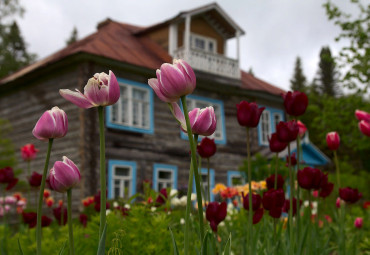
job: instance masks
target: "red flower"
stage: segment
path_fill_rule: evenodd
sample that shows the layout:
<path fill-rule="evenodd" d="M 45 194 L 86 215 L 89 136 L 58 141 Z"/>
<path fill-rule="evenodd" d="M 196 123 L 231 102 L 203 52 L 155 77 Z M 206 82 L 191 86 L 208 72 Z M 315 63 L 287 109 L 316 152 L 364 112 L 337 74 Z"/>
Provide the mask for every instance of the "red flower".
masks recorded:
<path fill-rule="evenodd" d="M 357 217 L 354 222 L 354 226 L 359 229 L 361 229 L 363 225 L 363 218 L 359 217 Z"/>
<path fill-rule="evenodd" d="M 365 201 L 363 204 L 363 208 L 365 209 L 369 209 L 370 207 L 370 201 Z"/>
<path fill-rule="evenodd" d="M 80 223 L 85 227 L 87 226 L 88 216 L 85 214 L 80 214 L 79 219 Z"/>
<path fill-rule="evenodd" d="M 253 211 L 257 211 L 260 208 L 262 200 L 260 195 L 258 194 L 253 194 L 252 192 L 252 207 Z M 244 196 L 244 193 L 242 193 L 243 201 L 243 207 L 247 210 L 249 210 L 249 192 L 248 194 Z"/>
<path fill-rule="evenodd" d="M 161 205 L 165 204 L 165 201 L 168 197 L 166 188 L 162 188 L 159 193 L 157 198 L 156 201 L 157 204 Z"/>
<path fill-rule="evenodd" d="M 271 152 L 273 152 L 278 153 L 282 151 L 286 148 L 288 144 L 285 142 L 281 142 L 278 138 L 277 133 L 273 133 L 271 136 L 271 137 L 272 138 L 268 137 L 269 141 L 269 145 Z"/>
<path fill-rule="evenodd" d="M 217 149 L 215 144 L 214 139 L 210 139 L 206 137 L 205 137 L 201 140 L 200 144 L 197 147 L 198 154 L 203 158 L 208 158 L 214 155 L 215 154 Z"/>
<path fill-rule="evenodd" d="M 228 198 L 232 198 L 238 195 L 238 192 L 236 188 L 231 187 L 227 187 L 227 188 L 221 191 L 220 192 L 221 197 L 225 199 Z"/>
<path fill-rule="evenodd" d="M 299 127 L 299 136 L 302 137 L 303 137 L 303 136 L 307 130 L 306 126 L 302 122 L 298 120 L 297 123 Z"/>
<path fill-rule="evenodd" d="M 24 161 L 29 161 L 33 160 L 36 156 L 36 155 L 39 150 L 35 148 L 33 144 L 27 144 L 22 147 L 21 148 L 21 155 Z"/>
<path fill-rule="evenodd" d="M 64 207 L 58 207 L 53 209 L 53 214 L 59 225 L 62 225 L 62 208 L 63 208 L 63 224 L 64 226 L 67 222 L 67 209 L 68 208 Z"/>
<path fill-rule="evenodd" d="M 286 199 L 283 207 L 283 212 L 288 213 L 290 209 L 290 200 L 288 199 Z M 297 209 L 297 199 L 295 198 L 293 198 L 293 217 L 296 213 Z M 300 201 L 299 206 L 300 207 L 302 203 L 302 201 Z"/>
<path fill-rule="evenodd" d="M 259 123 L 260 117 L 265 107 L 258 108 L 257 104 L 253 102 L 249 103 L 245 101 L 241 101 L 237 106 L 237 119 L 240 125 L 243 126 L 252 128 L 257 127 L 258 123 Z"/>
<path fill-rule="evenodd" d="M 290 158 L 291 166 L 293 166 L 297 165 L 297 161 L 295 153 L 292 153 Z M 286 166 L 289 166 L 289 156 L 286 156 Z"/>
<path fill-rule="evenodd" d="M 302 92 L 296 91 L 292 92 L 290 91 L 287 93 L 282 95 L 282 96 L 284 100 L 284 105 L 287 113 L 292 116 L 299 116 L 304 114 L 308 105 L 308 98 L 306 94 Z"/>
<path fill-rule="evenodd" d="M 52 219 L 47 216 L 43 215 L 42 214 L 41 225 L 42 227 L 46 227 L 50 225 L 52 221 Z"/>
<path fill-rule="evenodd" d="M 296 121 L 292 120 L 293 121 L 284 122 L 280 121 L 276 127 L 277 138 L 278 138 L 280 142 L 283 142 L 288 143 L 293 141 L 296 140 L 299 131 L 299 127 Z"/>
<path fill-rule="evenodd" d="M 349 187 L 345 187 L 347 188 L 340 188 L 339 191 L 339 195 L 341 199 L 348 203 L 354 203 L 358 201 L 362 196 L 362 193 L 360 193 L 359 194 L 358 189 L 353 189 Z"/>
<path fill-rule="evenodd" d="M 275 181 L 275 174 L 272 175 L 267 178 L 266 179 L 266 184 L 268 189 L 271 190 L 269 189 L 274 189 Z M 282 189 L 284 185 L 284 181 L 285 182 L 283 177 L 282 176 L 278 174 L 277 177 L 277 189 Z"/>
<path fill-rule="evenodd" d="M 6 167 L 2 169 L 0 169 L 0 183 L 4 184 L 7 183 L 11 183 L 9 182 L 13 181 L 14 177 L 14 173 L 12 168 L 10 167 Z"/>
<path fill-rule="evenodd" d="M 263 194 L 262 204 L 263 204 L 264 209 L 269 210 L 269 215 L 274 218 L 280 218 L 282 212 L 282 208 L 284 205 L 285 201 L 285 197 L 283 189 L 279 189 L 275 190 L 276 189 L 270 189 Z"/>
<path fill-rule="evenodd" d="M 100 212 L 101 208 L 101 205 L 99 200 L 99 203 L 95 203 L 94 208 L 97 212 Z M 106 209 L 109 209 L 110 207 L 110 205 L 107 201 L 106 203 Z"/>
<path fill-rule="evenodd" d="M 298 184 L 304 189 L 310 190 L 311 189 L 318 190 L 321 186 L 321 184 L 323 184 L 327 183 L 327 175 L 325 175 L 318 169 L 309 167 L 305 167 L 303 170 L 299 170 L 297 174 L 297 176 Z"/>
<path fill-rule="evenodd" d="M 213 231 L 216 232 L 217 232 L 217 228 L 218 224 L 226 218 L 227 212 L 227 206 L 226 202 L 219 203 L 217 202 L 210 202 L 207 207 L 206 212 L 206 218 L 210 223 L 210 225 Z"/>
<path fill-rule="evenodd" d="M 257 224 L 262 218 L 264 213 L 264 209 L 262 208 L 260 208 L 254 212 L 253 217 L 253 224 Z"/>
<path fill-rule="evenodd" d="M 37 222 L 37 213 L 33 212 L 23 212 L 22 215 L 23 221 L 24 223 L 29 225 L 29 228 L 32 228 L 36 226 Z"/>
<path fill-rule="evenodd" d="M 365 135 L 370 137 L 370 122 L 368 122 L 364 120 L 363 120 L 359 122 L 358 125 L 359 128 L 361 132 Z"/>
<path fill-rule="evenodd" d="M 326 183 L 326 184 L 321 186 L 321 191 L 320 189 L 319 196 L 323 198 L 324 198 L 330 195 L 333 190 L 334 186 L 334 184 L 330 182 Z"/>
<path fill-rule="evenodd" d="M 12 189 L 18 182 L 19 179 L 17 178 L 13 178 L 8 184 L 6 188 L 7 191 Z"/>
<path fill-rule="evenodd" d="M 39 187 L 41 184 L 42 179 L 42 175 L 34 171 L 29 179 L 29 182 L 30 186 L 35 187 Z"/>
<path fill-rule="evenodd" d="M 327 144 L 330 150 L 337 150 L 339 148 L 340 142 L 340 138 L 338 133 L 336 132 L 331 132 L 327 134 L 326 139 Z"/>

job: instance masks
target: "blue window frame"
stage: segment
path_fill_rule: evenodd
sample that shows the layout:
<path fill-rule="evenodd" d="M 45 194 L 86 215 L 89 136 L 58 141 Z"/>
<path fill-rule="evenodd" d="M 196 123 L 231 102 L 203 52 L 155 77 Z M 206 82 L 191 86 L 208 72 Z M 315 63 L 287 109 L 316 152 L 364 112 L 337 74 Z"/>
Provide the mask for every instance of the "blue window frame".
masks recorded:
<path fill-rule="evenodd" d="M 206 196 L 206 200 L 208 201 L 207 190 L 208 192 L 207 184 L 208 186 L 207 179 L 208 171 L 206 168 L 202 168 L 201 171 L 201 180 L 203 183 L 204 184 L 200 186 L 202 187 L 203 186 L 205 194 L 204 195 Z M 210 177 L 211 195 L 211 201 L 214 201 L 214 195 L 212 191 L 215 185 L 215 174 L 214 169 L 210 169 Z M 196 193 L 195 180 L 193 177 L 193 193 L 197 194 Z"/>
<path fill-rule="evenodd" d="M 141 83 L 125 79 L 118 78 L 121 96 L 116 104 L 106 107 L 106 127 L 111 128 L 141 133 L 154 134 L 154 112 L 153 90 L 146 84 Z"/>
<path fill-rule="evenodd" d="M 213 106 L 215 112 L 217 123 L 217 125 L 215 133 L 211 136 L 208 137 L 210 138 L 214 138 L 216 144 L 226 144 L 226 134 L 225 121 L 224 106 L 223 101 L 204 97 L 193 95 L 188 95 L 186 99 L 187 99 L 187 106 L 189 111 L 195 108 L 204 108 L 209 106 Z M 181 131 L 181 138 L 184 139 L 188 139 L 188 137 L 185 133 Z M 202 136 L 198 139 L 201 140 Z"/>
<path fill-rule="evenodd" d="M 260 121 L 258 127 L 258 135 L 259 145 L 267 146 L 269 145 L 268 138 L 272 133 L 276 132 L 276 125 L 281 121 L 285 121 L 284 116 L 284 111 L 280 109 L 273 108 L 264 106 L 266 107 L 262 114 L 261 115 Z"/>
<path fill-rule="evenodd" d="M 137 166 L 136 162 L 132 161 L 114 160 L 108 160 L 108 198 L 113 199 L 121 197 L 128 198 L 132 196 L 136 193 L 136 178 Z"/>
<path fill-rule="evenodd" d="M 245 179 L 242 172 L 238 171 L 227 171 L 227 186 L 230 187 L 241 185 L 244 185 L 245 183 Z"/>
<path fill-rule="evenodd" d="M 166 188 L 177 189 L 177 182 L 178 170 L 177 166 L 172 165 L 160 164 L 154 164 L 153 175 L 153 189 L 157 191 L 161 190 L 162 188 Z"/>

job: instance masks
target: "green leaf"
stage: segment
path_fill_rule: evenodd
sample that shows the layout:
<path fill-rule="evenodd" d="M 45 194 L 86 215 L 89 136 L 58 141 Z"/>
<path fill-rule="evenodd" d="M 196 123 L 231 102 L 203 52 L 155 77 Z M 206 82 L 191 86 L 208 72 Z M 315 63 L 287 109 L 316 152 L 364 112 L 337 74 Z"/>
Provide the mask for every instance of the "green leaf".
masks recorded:
<path fill-rule="evenodd" d="M 231 253 L 231 234 L 230 232 L 229 237 L 226 243 L 224 248 L 223 255 L 230 255 Z"/>
<path fill-rule="evenodd" d="M 106 234 L 107 224 L 106 222 L 102 233 L 102 235 L 99 243 L 98 252 L 97 250 L 97 255 L 104 255 L 105 253 L 105 248 Z"/>
<path fill-rule="evenodd" d="M 212 234 L 209 230 L 204 237 L 201 250 L 201 254 L 204 255 L 208 255 L 208 240 L 211 236 L 212 238 Z"/>
<path fill-rule="evenodd" d="M 60 250 L 58 254 L 61 255 L 65 252 L 64 251 L 66 245 L 68 241 L 69 240 L 66 240 Z"/>
<path fill-rule="evenodd" d="M 18 245 L 19 251 L 21 255 L 24 255 L 20 242 L 19 237 L 18 240 Z"/>
<path fill-rule="evenodd" d="M 172 230 L 170 226 L 168 227 L 170 232 L 173 246 L 174 251 L 174 255 L 179 255 L 178 249 L 177 246 Z"/>

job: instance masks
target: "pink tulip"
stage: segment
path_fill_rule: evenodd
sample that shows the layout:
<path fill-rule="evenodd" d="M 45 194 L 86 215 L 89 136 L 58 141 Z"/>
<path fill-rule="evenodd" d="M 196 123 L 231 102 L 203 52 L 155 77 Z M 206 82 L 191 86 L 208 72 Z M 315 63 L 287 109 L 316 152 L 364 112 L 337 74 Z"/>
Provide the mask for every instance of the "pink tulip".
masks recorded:
<path fill-rule="evenodd" d="M 193 133 L 199 135 L 208 136 L 212 135 L 215 131 L 217 123 L 214 108 L 211 106 L 205 108 L 199 109 L 201 108 L 196 108 L 189 112 L 190 125 Z M 171 103 L 170 108 L 173 115 L 178 120 L 181 125 L 181 128 L 186 134 L 187 130 L 185 118 L 178 104 L 176 103 Z"/>
<path fill-rule="evenodd" d="M 181 97 L 192 93 L 196 86 L 196 78 L 194 72 L 188 63 L 183 60 L 179 59 L 180 60 L 174 59 L 172 64 L 165 63 L 161 65 L 160 69 L 157 69 L 156 74 L 157 78 L 152 78 L 148 80 L 148 84 L 154 91 L 161 101 L 169 103 L 177 102 Z"/>
<path fill-rule="evenodd" d="M 342 201 L 341 200 L 339 196 L 336 200 L 336 206 L 337 208 L 341 208 Z"/>
<path fill-rule="evenodd" d="M 365 121 L 370 123 L 370 113 L 364 112 L 366 111 L 356 110 L 355 113 L 356 118 L 360 121 L 364 120 Z"/>
<path fill-rule="evenodd" d="M 363 218 L 359 217 L 357 217 L 354 222 L 354 226 L 359 229 L 361 229 L 363 225 Z"/>
<path fill-rule="evenodd" d="M 88 82 L 84 88 L 84 95 L 78 90 L 76 88 L 76 92 L 66 89 L 60 89 L 60 95 L 66 99 L 79 107 L 86 109 L 93 107 L 102 106 L 106 106 L 115 104 L 120 98 L 120 88 L 117 80 L 113 72 L 109 70 L 109 75 L 103 72 L 101 73 L 96 73 L 93 77 L 88 80 Z"/>
<path fill-rule="evenodd" d="M 370 137 L 370 122 L 366 122 L 365 120 L 361 120 L 358 125 L 361 132 L 365 135 Z"/>
<path fill-rule="evenodd" d="M 331 132 L 327 134 L 326 138 L 327 144 L 330 150 L 337 150 L 339 148 L 340 142 L 340 138 L 338 133 L 336 132 Z"/>
<path fill-rule="evenodd" d="M 32 132 L 35 137 L 40 140 L 47 140 L 51 138 L 60 138 L 65 136 L 68 130 L 68 121 L 66 113 L 62 110 L 55 106 L 50 110 L 46 111 L 40 118 L 36 124 Z"/>
<path fill-rule="evenodd" d="M 58 192 L 63 193 L 77 185 L 80 181 L 80 172 L 76 165 L 69 159 L 65 156 L 63 156 L 63 162 L 61 161 L 57 161 L 55 162 L 53 167 L 50 171 L 49 175 L 50 185 L 52 189 Z"/>
<path fill-rule="evenodd" d="M 307 130 L 306 126 L 302 122 L 298 120 L 297 123 L 299 127 L 299 133 L 298 133 L 300 137 L 304 137 L 303 136 Z"/>

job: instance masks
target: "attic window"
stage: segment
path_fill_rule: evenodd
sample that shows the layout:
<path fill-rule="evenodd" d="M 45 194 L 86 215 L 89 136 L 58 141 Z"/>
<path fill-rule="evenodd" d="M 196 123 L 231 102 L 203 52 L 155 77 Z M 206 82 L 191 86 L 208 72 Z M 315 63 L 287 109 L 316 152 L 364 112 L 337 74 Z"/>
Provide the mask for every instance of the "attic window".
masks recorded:
<path fill-rule="evenodd" d="M 190 44 L 192 49 L 204 51 L 212 53 L 216 53 L 217 43 L 217 42 L 215 39 L 197 34 L 192 33 L 190 37 Z"/>

